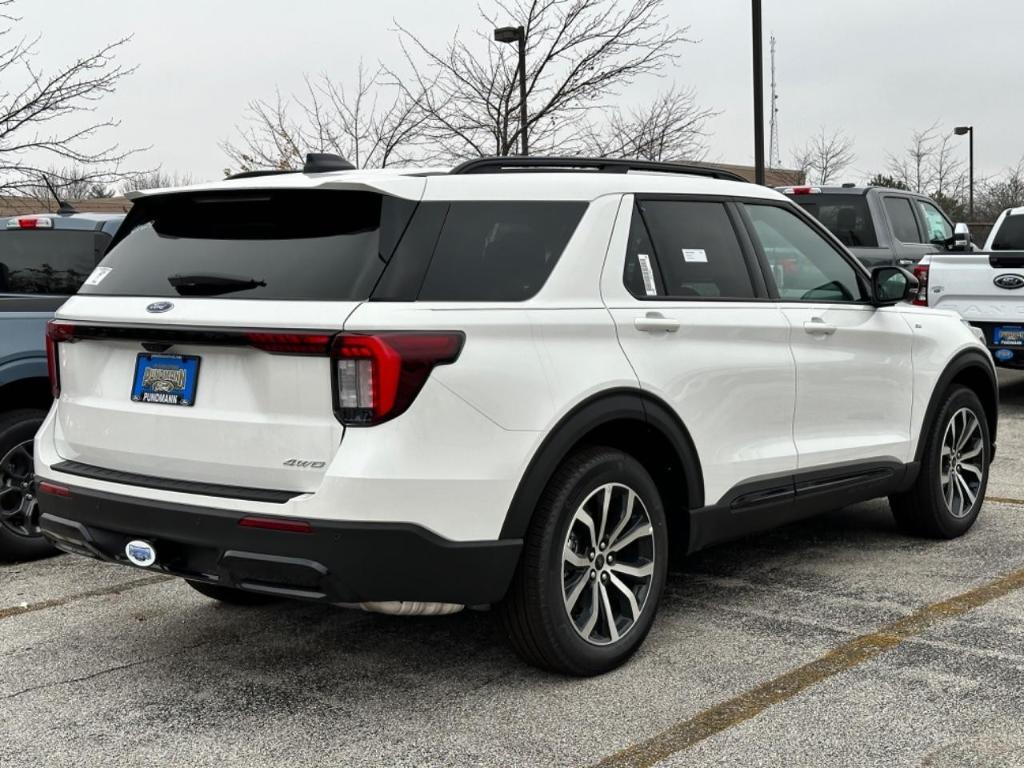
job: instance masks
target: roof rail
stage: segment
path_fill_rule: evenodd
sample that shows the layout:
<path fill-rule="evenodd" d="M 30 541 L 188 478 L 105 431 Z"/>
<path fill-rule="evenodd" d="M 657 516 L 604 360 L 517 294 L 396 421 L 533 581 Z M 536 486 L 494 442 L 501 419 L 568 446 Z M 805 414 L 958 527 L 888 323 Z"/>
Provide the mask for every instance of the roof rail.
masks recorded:
<path fill-rule="evenodd" d="M 745 178 L 735 173 L 717 168 L 669 162 L 663 162 L 629 159 L 606 158 L 519 156 L 473 158 L 453 168 L 450 174 L 496 173 L 551 170 L 560 171 L 595 171 L 605 173 L 626 173 L 630 171 L 645 171 L 694 175 L 724 180 L 747 182 Z"/>

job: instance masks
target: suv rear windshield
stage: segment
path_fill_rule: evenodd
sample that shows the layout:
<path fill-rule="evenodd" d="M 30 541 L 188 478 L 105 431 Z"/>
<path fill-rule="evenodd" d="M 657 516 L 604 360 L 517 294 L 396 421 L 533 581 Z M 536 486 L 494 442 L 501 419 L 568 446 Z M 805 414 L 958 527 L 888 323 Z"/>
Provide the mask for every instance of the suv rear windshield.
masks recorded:
<path fill-rule="evenodd" d="M 878 243 L 865 195 L 850 194 L 813 194 L 811 195 L 795 195 L 790 198 L 817 219 L 848 247 L 877 247 Z"/>
<path fill-rule="evenodd" d="M 992 245 L 993 250 L 1024 250 L 1024 215 L 1009 215 L 1004 218 L 997 232 Z"/>
<path fill-rule="evenodd" d="M 31 230 L 0 230 L 0 293 L 69 295 L 76 292 L 93 269 L 103 250 L 110 241 L 110 235 L 92 230 L 69 230 L 35 229 Z"/>
<path fill-rule="evenodd" d="M 144 198 L 135 204 L 115 243 L 100 265 L 104 270 L 82 289 L 82 294 L 172 297 L 178 296 L 283 300 L 364 300 L 370 294 L 405 227 L 416 203 L 369 192 L 311 190 L 257 190 L 242 192 L 191 193 Z"/>

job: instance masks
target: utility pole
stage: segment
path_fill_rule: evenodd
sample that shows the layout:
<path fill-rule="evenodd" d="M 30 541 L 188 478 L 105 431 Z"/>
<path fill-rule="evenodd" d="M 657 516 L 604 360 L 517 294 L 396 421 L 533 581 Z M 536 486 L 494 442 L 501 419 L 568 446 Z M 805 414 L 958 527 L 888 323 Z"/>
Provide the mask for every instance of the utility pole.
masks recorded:
<path fill-rule="evenodd" d="M 757 184 L 764 185 L 765 181 L 764 164 L 763 85 L 763 63 L 761 11 L 761 0 L 752 0 L 752 28 L 753 82 L 754 137 L 755 179 Z"/>
<path fill-rule="evenodd" d="M 771 74 L 770 93 L 770 106 L 771 112 L 769 138 L 768 168 L 777 168 L 781 167 L 781 152 L 778 129 L 778 107 L 777 103 L 778 97 L 776 86 L 776 72 L 775 61 L 776 39 L 773 34 L 770 38 L 770 70 Z"/>

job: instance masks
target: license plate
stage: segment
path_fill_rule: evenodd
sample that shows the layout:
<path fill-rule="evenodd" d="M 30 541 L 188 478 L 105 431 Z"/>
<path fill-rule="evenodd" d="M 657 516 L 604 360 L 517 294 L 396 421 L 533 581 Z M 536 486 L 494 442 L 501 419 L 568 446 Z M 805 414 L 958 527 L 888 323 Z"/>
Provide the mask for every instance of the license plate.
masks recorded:
<path fill-rule="evenodd" d="M 194 406 L 200 356 L 175 356 L 140 353 L 137 357 L 131 393 L 131 400 L 138 402 L 186 406 Z"/>
<path fill-rule="evenodd" d="M 1003 327 L 996 327 L 994 331 L 994 342 L 996 345 L 1009 346 L 1024 346 L 1024 327 L 1018 326 L 1005 326 Z"/>

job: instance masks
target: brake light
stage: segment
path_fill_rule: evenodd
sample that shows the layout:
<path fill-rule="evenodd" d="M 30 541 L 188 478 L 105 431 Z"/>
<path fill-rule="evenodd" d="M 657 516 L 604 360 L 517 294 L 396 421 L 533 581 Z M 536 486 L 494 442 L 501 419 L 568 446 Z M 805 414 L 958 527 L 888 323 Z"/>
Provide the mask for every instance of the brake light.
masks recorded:
<path fill-rule="evenodd" d="M 928 288 L 929 264 L 925 263 L 917 263 L 913 269 L 913 273 L 919 284 L 917 294 L 911 303 L 921 306 L 928 306 Z"/>
<path fill-rule="evenodd" d="M 332 336 L 324 334 L 276 333 L 258 332 L 246 332 L 246 338 L 252 346 L 267 352 L 283 354 L 295 354 L 324 355 L 329 351 Z"/>
<path fill-rule="evenodd" d="M 790 186 L 792 187 L 787 187 L 782 190 L 784 194 L 791 195 L 818 194 L 822 191 L 819 187 L 805 186 Z"/>
<path fill-rule="evenodd" d="M 51 392 L 54 399 L 59 398 L 61 390 L 59 364 L 58 342 L 69 341 L 74 338 L 74 325 L 55 320 L 49 320 L 46 327 L 46 343 L 47 367 L 51 388 Z"/>
<path fill-rule="evenodd" d="M 6 225 L 8 229 L 53 229 L 53 224 L 52 219 L 48 217 L 41 217 L 34 216 L 30 217 L 22 217 L 9 219 Z"/>
<path fill-rule="evenodd" d="M 390 332 L 371 334 L 340 334 L 335 337 L 331 352 L 334 361 L 335 412 L 340 421 L 347 426 L 370 426 L 398 416 L 406 410 L 418 394 L 435 366 L 452 363 L 458 358 L 465 336 L 460 332 Z"/>

